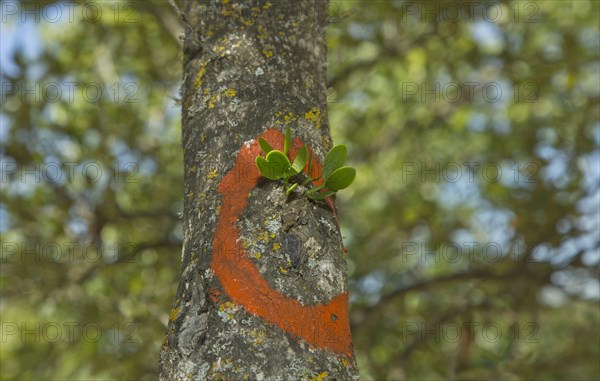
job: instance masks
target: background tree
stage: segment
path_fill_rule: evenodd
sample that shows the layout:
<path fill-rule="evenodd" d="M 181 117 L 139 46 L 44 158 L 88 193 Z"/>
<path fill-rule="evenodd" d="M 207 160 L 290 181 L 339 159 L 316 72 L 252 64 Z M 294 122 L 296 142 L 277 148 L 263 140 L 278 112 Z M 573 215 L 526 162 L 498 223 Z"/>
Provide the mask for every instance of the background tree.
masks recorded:
<path fill-rule="evenodd" d="M 325 157 L 325 149 L 332 147 L 326 112 L 326 2 L 301 1 L 280 3 L 232 1 L 228 2 L 187 2 L 182 17 L 188 21 L 183 56 L 184 76 L 182 93 L 183 115 L 184 190 L 184 231 L 182 273 L 161 356 L 160 378 L 165 380 L 216 379 L 310 379 L 329 377 L 348 380 L 357 378 L 348 319 L 346 258 L 333 212 L 300 194 L 301 186 L 288 196 L 280 181 L 263 181 L 254 161 L 260 152 L 259 137 L 283 150 L 283 134 L 276 129 L 288 128 L 314 151 L 315 163 Z"/>
<path fill-rule="evenodd" d="M 328 11 L 328 114 L 334 141 L 346 144 L 358 173 L 357 181 L 337 199 L 348 258 L 351 325 L 361 379 L 597 379 L 599 374 L 598 290 L 599 174 L 599 49 L 598 1 L 534 1 L 456 2 L 331 2 Z M 2 144 L 0 221 L 2 238 L 1 371 L 2 379 L 157 379 L 159 352 L 180 270 L 183 175 L 179 99 L 182 26 L 166 2 L 77 2 L 71 20 L 63 3 L 63 16 L 55 20 L 48 2 L 5 2 L 0 3 L 2 92 L 0 126 Z M 60 83 L 64 94 L 56 99 L 41 90 Z M 51 163 L 59 163 L 65 177 L 54 181 Z M 72 100 L 65 95 L 70 82 L 78 82 Z M 67 178 L 69 163 L 77 163 L 73 177 Z M 93 83 L 102 88 L 102 96 L 95 97 Z M 23 85 L 35 92 L 26 96 Z"/>

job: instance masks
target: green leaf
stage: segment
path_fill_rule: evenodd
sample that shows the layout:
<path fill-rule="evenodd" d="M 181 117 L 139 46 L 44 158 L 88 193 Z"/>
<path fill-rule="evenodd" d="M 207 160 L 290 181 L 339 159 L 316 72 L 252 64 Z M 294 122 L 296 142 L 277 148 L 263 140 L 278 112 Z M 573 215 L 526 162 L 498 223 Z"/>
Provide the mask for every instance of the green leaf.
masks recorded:
<path fill-rule="evenodd" d="M 274 173 L 277 178 L 283 177 L 288 171 L 291 166 L 289 159 L 280 151 L 276 150 L 273 150 L 267 154 L 266 159 L 269 165 L 270 169 Z"/>
<path fill-rule="evenodd" d="M 263 176 L 271 180 L 277 180 L 282 177 L 272 169 L 274 168 L 267 162 L 267 160 L 260 156 L 256 156 L 256 164 L 262 176 Z"/>
<path fill-rule="evenodd" d="M 273 150 L 273 148 L 265 139 L 261 138 L 259 138 L 259 144 L 264 153 L 267 154 L 271 151 Z"/>
<path fill-rule="evenodd" d="M 269 179 L 273 180 L 277 180 L 283 177 L 288 171 L 291 166 L 290 162 L 284 154 L 280 151 L 276 150 L 271 150 L 267 155 L 265 159 L 260 156 L 256 156 L 256 164 L 260 171 L 263 176 Z"/>
<path fill-rule="evenodd" d="M 322 192 L 306 196 L 309 198 L 315 200 L 322 200 L 335 194 L 337 192 L 335 191 L 325 191 L 327 192 Z"/>
<path fill-rule="evenodd" d="M 293 166 L 294 170 L 298 173 L 302 172 L 306 164 L 307 156 L 307 150 L 306 146 L 303 146 L 298 152 L 294 161 Z"/>
<path fill-rule="evenodd" d="M 339 168 L 342 167 L 346 159 L 346 149 L 345 145 L 337 145 L 330 150 L 327 154 L 323 166 L 323 176 L 326 178 L 332 173 Z"/>
<path fill-rule="evenodd" d="M 336 191 L 347 188 L 354 180 L 356 174 L 356 170 L 352 167 L 346 166 L 337 169 L 328 176 L 325 181 L 325 185 L 328 189 Z"/>
<path fill-rule="evenodd" d="M 281 151 L 277 150 L 273 150 L 266 155 L 266 160 L 271 163 L 277 164 L 281 164 L 284 170 L 287 170 L 287 166 L 288 167 L 292 166 L 289 160 Z"/>
<path fill-rule="evenodd" d="M 268 163 L 266 159 L 260 156 L 256 156 L 256 164 L 262 176 L 263 176 L 271 180 L 276 180 L 280 178 L 282 176 L 276 176 L 276 174 L 272 169 L 271 165 Z"/>
<path fill-rule="evenodd" d="M 284 142 L 284 155 L 286 155 L 287 157 L 288 152 L 291 145 L 291 132 L 289 127 L 286 127 L 286 130 Z"/>

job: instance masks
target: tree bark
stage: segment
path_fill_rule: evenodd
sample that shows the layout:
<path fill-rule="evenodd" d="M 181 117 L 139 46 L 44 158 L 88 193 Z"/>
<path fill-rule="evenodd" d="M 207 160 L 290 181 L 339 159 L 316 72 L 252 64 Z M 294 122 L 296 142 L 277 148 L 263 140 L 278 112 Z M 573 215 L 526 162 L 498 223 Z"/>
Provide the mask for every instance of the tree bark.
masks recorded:
<path fill-rule="evenodd" d="M 334 211 L 325 202 L 308 201 L 300 186 L 287 198 L 282 183 L 261 178 L 253 161 L 259 153 L 258 137 L 263 137 L 275 147 L 282 148 L 283 132 L 288 125 L 295 137 L 292 155 L 305 143 L 321 161 L 332 145 L 327 118 L 325 87 L 327 2 L 304 1 L 232 1 L 186 2 L 184 11 L 188 25 L 184 42 L 183 121 L 184 174 L 185 178 L 183 225 L 184 236 L 181 278 L 160 357 L 160 380 L 239 380 L 359 379 L 351 342 L 348 316 L 346 259 Z"/>

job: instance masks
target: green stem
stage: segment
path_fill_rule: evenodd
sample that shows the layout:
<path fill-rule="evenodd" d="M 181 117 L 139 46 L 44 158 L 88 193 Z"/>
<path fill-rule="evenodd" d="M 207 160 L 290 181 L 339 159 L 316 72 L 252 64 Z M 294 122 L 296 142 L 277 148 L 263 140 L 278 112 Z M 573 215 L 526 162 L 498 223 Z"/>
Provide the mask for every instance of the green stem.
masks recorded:
<path fill-rule="evenodd" d="M 318 191 L 323 188 L 324 188 L 324 185 L 319 185 L 321 186 L 317 186 L 312 188 L 306 192 L 306 194 L 307 196 Z"/>
<path fill-rule="evenodd" d="M 318 180 L 323 177 L 321 176 L 319 176 L 315 178 L 314 179 L 309 177 L 308 179 L 304 181 L 303 185 L 307 185 L 308 183 L 313 182 Z"/>
<path fill-rule="evenodd" d="M 288 187 L 290 188 L 286 190 L 286 196 L 290 196 L 289 195 L 298 185 L 298 183 L 294 183 L 291 187 Z"/>

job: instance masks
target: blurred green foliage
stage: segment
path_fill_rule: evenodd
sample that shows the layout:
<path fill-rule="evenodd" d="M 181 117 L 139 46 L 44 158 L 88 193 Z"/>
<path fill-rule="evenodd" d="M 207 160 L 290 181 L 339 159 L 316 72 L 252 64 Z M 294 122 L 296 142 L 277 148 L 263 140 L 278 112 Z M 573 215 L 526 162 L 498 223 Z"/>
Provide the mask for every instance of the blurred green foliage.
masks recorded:
<path fill-rule="evenodd" d="M 600 376 L 599 297 L 600 119 L 599 2 L 580 0 L 471 2 L 330 1 L 328 110 L 335 142 L 348 145 L 349 164 L 357 168 L 356 182 L 337 198 L 349 258 L 353 338 L 363 380 L 404 379 L 597 380 Z M 2 175 L 0 213 L 2 240 L 1 287 L 1 379 L 156 379 L 159 349 L 178 281 L 182 238 L 179 217 L 183 187 L 178 91 L 181 79 L 181 26 L 166 2 L 106 2 L 72 3 L 2 2 L 2 110 L 0 116 Z M 63 16 L 51 12 L 59 6 Z"/>

